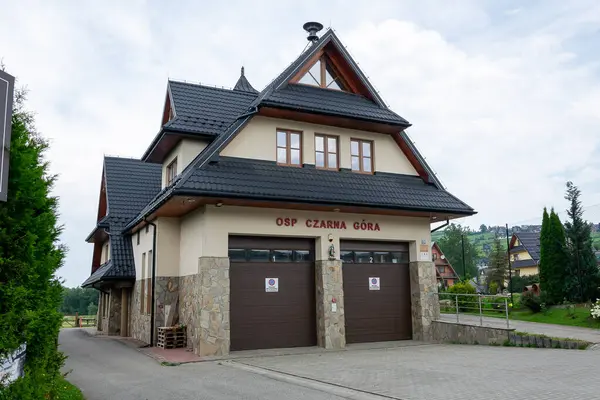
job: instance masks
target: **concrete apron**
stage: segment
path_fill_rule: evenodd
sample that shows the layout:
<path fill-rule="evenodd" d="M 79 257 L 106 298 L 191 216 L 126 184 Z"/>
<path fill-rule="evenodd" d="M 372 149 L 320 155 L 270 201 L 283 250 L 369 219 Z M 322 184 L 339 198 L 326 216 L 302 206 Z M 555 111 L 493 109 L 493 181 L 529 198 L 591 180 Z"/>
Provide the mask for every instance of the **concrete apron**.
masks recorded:
<path fill-rule="evenodd" d="M 403 347 L 431 345 L 433 344 L 414 340 L 405 340 L 403 341 L 379 342 L 352 344 L 347 344 L 345 348 L 339 349 L 326 349 L 318 346 L 310 347 L 283 348 L 275 349 L 262 349 L 238 351 L 234 351 L 224 356 L 204 356 L 198 361 L 221 361 L 236 360 L 248 358 L 259 358 L 285 356 L 315 354 L 322 354 L 336 352 L 358 351 L 362 350 L 385 349 L 390 349 Z"/>

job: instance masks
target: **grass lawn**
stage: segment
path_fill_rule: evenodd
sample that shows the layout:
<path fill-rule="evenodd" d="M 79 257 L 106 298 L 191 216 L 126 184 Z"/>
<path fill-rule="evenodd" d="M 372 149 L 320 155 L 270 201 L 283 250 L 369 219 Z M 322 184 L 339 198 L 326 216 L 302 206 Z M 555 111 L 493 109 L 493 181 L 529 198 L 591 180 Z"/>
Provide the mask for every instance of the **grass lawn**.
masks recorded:
<path fill-rule="evenodd" d="M 63 316 L 62 328 L 70 328 L 77 327 L 75 321 L 75 316 Z M 79 317 L 87 318 L 89 319 L 88 320 L 84 321 L 83 326 L 86 327 L 91 327 L 95 325 L 91 320 L 90 322 L 89 318 L 93 318 L 97 317 L 94 315 L 90 315 L 86 316 L 82 315 Z"/>
<path fill-rule="evenodd" d="M 570 315 L 569 310 L 558 308 L 552 308 L 544 312 L 533 313 L 529 310 L 514 310 L 510 312 L 510 319 L 515 320 L 544 323 L 592 328 L 600 329 L 600 321 L 593 320 L 590 316 L 590 310 L 587 308 L 576 308 L 572 310 Z"/>
<path fill-rule="evenodd" d="M 52 398 L 52 400 L 85 400 L 80 390 L 76 387 L 67 381 L 64 377 L 60 377 L 57 382 L 55 394 Z"/>

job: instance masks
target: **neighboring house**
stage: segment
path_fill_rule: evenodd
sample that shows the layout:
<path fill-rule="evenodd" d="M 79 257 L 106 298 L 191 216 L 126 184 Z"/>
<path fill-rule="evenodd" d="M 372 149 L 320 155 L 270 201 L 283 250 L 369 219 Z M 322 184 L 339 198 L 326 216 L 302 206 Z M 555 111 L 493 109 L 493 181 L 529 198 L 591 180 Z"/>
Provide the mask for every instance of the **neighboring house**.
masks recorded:
<path fill-rule="evenodd" d="M 91 275 L 82 286 L 100 290 L 99 328 L 104 334 L 129 336 L 153 345 L 157 342 L 157 327 L 179 323 L 186 326 L 188 347 L 201 356 L 223 356 L 234 350 L 304 346 L 343 348 L 345 343 L 428 338 L 435 309 L 430 296 L 436 284 L 430 252 L 430 223 L 472 215 L 474 210 L 445 190 L 404 131 L 411 124 L 388 108 L 331 29 L 318 39 L 318 24 L 308 24 L 310 42 L 305 51 L 259 92 L 252 87 L 243 72 L 232 90 L 168 80 L 161 126 L 140 160 L 105 157 L 95 228 L 86 240 L 94 244 Z"/>
<path fill-rule="evenodd" d="M 509 250 L 512 268 L 516 276 L 526 276 L 539 274 L 539 267 L 538 269 L 540 250 L 540 232 L 520 232 L 513 234 L 510 243 Z"/>
<path fill-rule="evenodd" d="M 432 260 L 436 268 L 436 276 L 439 286 L 443 285 L 445 287 L 449 287 L 453 285 L 459 278 L 454 269 L 447 259 L 439 246 L 436 242 L 432 242 Z"/>

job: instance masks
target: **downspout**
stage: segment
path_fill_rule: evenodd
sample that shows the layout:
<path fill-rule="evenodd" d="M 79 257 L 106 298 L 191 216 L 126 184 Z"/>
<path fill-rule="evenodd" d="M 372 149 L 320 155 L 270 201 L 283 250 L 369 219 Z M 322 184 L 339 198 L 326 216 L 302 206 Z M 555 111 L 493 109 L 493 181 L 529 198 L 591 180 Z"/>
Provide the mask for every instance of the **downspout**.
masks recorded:
<path fill-rule="evenodd" d="M 144 218 L 145 222 L 153 227 L 153 235 L 152 256 L 153 254 L 152 263 L 152 277 L 151 300 L 151 321 L 150 342 L 150 346 L 153 347 L 154 343 L 155 317 L 155 289 L 156 267 L 156 250 L 157 230 L 157 226 L 153 223 Z"/>
<path fill-rule="evenodd" d="M 433 233 L 439 230 L 448 226 L 449 224 L 449 218 L 447 218 L 445 223 L 438 227 L 432 230 L 431 229 L 431 233 Z"/>

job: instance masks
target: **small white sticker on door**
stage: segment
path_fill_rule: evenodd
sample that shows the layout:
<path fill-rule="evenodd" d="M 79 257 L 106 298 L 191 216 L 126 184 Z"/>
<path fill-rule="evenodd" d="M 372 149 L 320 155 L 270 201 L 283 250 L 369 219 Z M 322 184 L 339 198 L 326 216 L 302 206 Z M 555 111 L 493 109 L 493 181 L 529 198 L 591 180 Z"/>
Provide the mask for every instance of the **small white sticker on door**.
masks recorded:
<path fill-rule="evenodd" d="M 333 313 L 337 312 L 337 305 L 336 303 L 332 303 L 331 306 L 331 310 Z"/>
<path fill-rule="evenodd" d="M 380 278 L 378 277 L 369 277 L 369 290 L 380 290 Z"/>
<path fill-rule="evenodd" d="M 278 292 L 278 278 L 265 278 L 265 292 Z"/>

